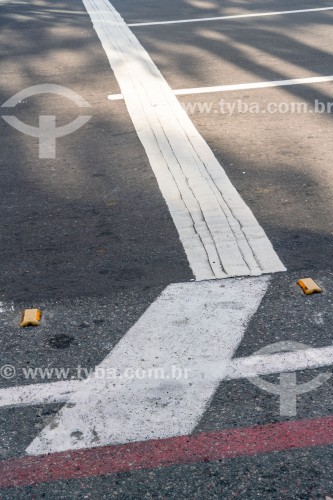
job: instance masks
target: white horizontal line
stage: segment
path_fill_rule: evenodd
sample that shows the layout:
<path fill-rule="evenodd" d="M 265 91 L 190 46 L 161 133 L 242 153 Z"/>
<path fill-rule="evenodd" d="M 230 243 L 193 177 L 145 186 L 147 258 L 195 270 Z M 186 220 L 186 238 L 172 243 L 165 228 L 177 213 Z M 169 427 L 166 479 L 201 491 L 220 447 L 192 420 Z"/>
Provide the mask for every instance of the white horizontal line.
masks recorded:
<path fill-rule="evenodd" d="M 312 348 L 291 352 L 279 353 L 268 355 L 255 355 L 247 357 L 235 358 L 231 361 L 226 371 L 221 362 L 214 367 L 213 365 L 207 366 L 207 374 L 219 372 L 222 373 L 220 379 L 230 380 L 237 379 L 250 378 L 265 375 L 297 371 L 327 367 L 333 365 L 333 346 L 328 347 Z M 68 401 L 73 393 L 83 388 L 85 383 L 89 388 L 89 382 L 97 385 L 102 383 L 97 379 L 92 381 L 84 381 L 74 380 L 18 386 L 4 389 L 0 389 L 0 407 L 48 404 Z M 205 369 L 204 363 L 194 365 L 196 369 L 204 373 Z"/>
<path fill-rule="evenodd" d="M 205 87 L 181 89 L 174 90 L 174 95 L 183 95 L 207 93 L 221 92 L 250 89 L 264 88 L 284 86 L 298 85 L 316 83 L 320 83 L 324 82 L 333 81 L 333 75 L 330 76 L 301 78 L 297 79 L 271 81 L 240 84 Z M 108 96 L 108 100 L 116 101 L 117 100 L 123 100 L 123 94 L 112 94 Z"/>
<path fill-rule="evenodd" d="M 122 94 L 112 94 L 108 95 L 108 100 L 116 101 L 117 100 L 122 100 L 124 99 Z"/>
<path fill-rule="evenodd" d="M 291 352 L 279 353 L 267 355 L 257 355 L 241 358 L 237 358 L 232 360 L 227 372 L 227 379 L 234 379 L 249 378 L 264 375 L 318 368 L 328 366 L 333 364 L 333 347 L 312 348 Z"/>
<path fill-rule="evenodd" d="M 177 20 L 165 21 L 160 21 L 140 23 L 133 23 L 127 25 L 130 27 L 150 26 L 159 25 L 164 25 L 177 24 L 188 23 L 203 22 L 223 20 L 229 20 L 245 18 L 261 17 L 291 14 L 302 13 L 307 13 L 323 11 L 333 10 L 333 7 L 325 7 L 323 8 L 317 8 L 297 10 L 284 11 L 280 11 L 260 13 L 247 14 L 224 16 L 215 17 L 192 19 Z"/>
<path fill-rule="evenodd" d="M 176 95 L 199 94 L 203 93 L 222 92 L 238 90 L 251 89 L 285 86 L 305 84 L 326 82 L 329 81 L 333 81 L 333 76 L 326 76 L 322 77 L 313 77 L 296 79 L 259 82 L 241 84 L 231 85 L 225 85 L 208 87 L 204 87 L 184 89 L 180 89 L 173 91 Z"/>

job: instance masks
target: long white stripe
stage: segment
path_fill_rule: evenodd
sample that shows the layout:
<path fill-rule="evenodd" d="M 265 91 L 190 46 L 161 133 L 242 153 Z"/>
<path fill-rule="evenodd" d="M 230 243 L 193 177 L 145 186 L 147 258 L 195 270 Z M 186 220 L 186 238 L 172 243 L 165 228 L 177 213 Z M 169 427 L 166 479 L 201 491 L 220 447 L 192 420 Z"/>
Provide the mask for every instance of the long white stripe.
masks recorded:
<path fill-rule="evenodd" d="M 238 194 L 207 144 L 200 135 L 148 54 L 140 44 L 118 13 L 107 0 L 83 0 L 89 14 L 116 76 L 134 125 L 146 152 L 162 193 L 167 203 L 194 274 L 197 280 L 223 278 L 233 276 L 254 275 L 285 270 L 267 237 L 250 210 Z"/>
<path fill-rule="evenodd" d="M 252 89 L 298 85 L 303 85 L 315 83 L 322 83 L 330 81 L 333 81 L 333 74 L 328 76 L 316 77 L 308 77 L 295 79 L 258 82 L 239 84 L 225 85 L 205 87 L 181 89 L 177 89 L 173 91 L 175 95 L 206 94 L 205 93 L 223 92 Z M 119 100 L 123 100 L 124 98 L 122 94 L 110 94 L 107 99 L 114 101 Z"/>
<path fill-rule="evenodd" d="M 226 374 L 229 363 L 246 330 L 248 322 L 257 309 L 268 286 L 269 277 L 220 280 L 170 285 L 150 307 L 113 350 L 95 370 L 95 376 L 86 381 L 68 400 L 70 404 L 62 409 L 57 416 L 28 447 L 27 452 L 31 454 L 41 454 L 50 452 L 167 437 L 191 433 L 202 415 L 220 380 Z M 153 368 L 158 376 L 148 375 Z M 115 371 L 120 374 L 118 378 L 111 376 Z M 192 373 L 191 369 L 194 364 L 197 368 Z M 126 373 L 134 376 L 129 378 L 124 376 Z"/>
<path fill-rule="evenodd" d="M 208 369 L 216 374 L 218 371 L 218 378 L 229 380 L 256 377 L 262 375 L 277 374 L 325 367 L 329 367 L 333 365 L 333 347 L 312 348 L 291 352 L 281 353 L 268 355 L 243 357 L 234 359 L 228 364 L 227 369 L 222 371 L 220 365 L 210 366 Z M 24 406 L 31 405 L 46 404 L 69 401 L 75 392 L 82 389 L 84 382 L 76 381 L 71 380 L 22 386 L 17 386 L 0 390 L 0 407 Z M 203 372 L 206 364 L 202 364 L 200 371 Z M 209 379 L 209 373 L 205 372 L 204 377 Z M 189 373 L 196 369 L 194 365 Z"/>
<path fill-rule="evenodd" d="M 200 94 L 205 93 L 222 92 L 235 91 L 240 90 L 253 89 L 275 87 L 285 86 L 300 85 L 333 81 L 333 76 L 331 75 L 329 76 L 300 78 L 296 79 L 282 80 L 261 82 L 247 83 L 243 84 L 227 85 L 207 87 L 194 88 L 174 90 L 175 95 Z"/>
<path fill-rule="evenodd" d="M 333 347 L 312 348 L 292 352 L 280 353 L 268 355 L 260 355 L 233 359 L 228 368 L 227 379 L 235 379 L 257 377 L 255 376 L 287 372 L 291 372 L 329 366 L 333 365 Z"/>
<path fill-rule="evenodd" d="M 272 16 L 293 14 L 302 13 L 309 13 L 316 12 L 333 10 L 333 7 L 325 7 L 323 8 L 318 8 L 295 10 L 279 11 L 260 13 L 244 14 L 224 16 L 212 17 L 207 18 L 187 19 L 179 20 L 163 21 L 159 21 L 139 23 L 131 23 L 127 25 L 130 27 L 152 26 L 157 25 L 167 25 L 189 23 L 204 22 L 224 20 L 229 20 L 246 18 L 250 18 Z"/>

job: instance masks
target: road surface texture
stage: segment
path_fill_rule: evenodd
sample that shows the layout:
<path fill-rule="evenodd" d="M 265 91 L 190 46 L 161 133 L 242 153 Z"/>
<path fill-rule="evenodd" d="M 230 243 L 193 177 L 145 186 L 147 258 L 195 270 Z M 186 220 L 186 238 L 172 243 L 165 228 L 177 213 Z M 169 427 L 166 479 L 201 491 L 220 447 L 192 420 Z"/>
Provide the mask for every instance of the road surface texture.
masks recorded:
<path fill-rule="evenodd" d="M 4 499 L 45 498 L 164 499 L 168 498 L 327 499 L 333 497 L 333 234 L 333 4 L 327 0 L 250 1 L 226 0 L 111 0 L 0 0 L 1 80 L 0 221 L 0 497 Z M 42 130 L 43 117 L 55 116 L 58 129 L 82 115 L 92 117 L 79 130 L 55 139 L 55 157 L 40 155 L 41 140 L 11 126 L 9 116 Z M 21 313 L 26 308 L 41 308 L 43 315 L 40 327 L 19 328 Z M 311 276 L 322 289 L 321 294 L 305 295 L 296 281 Z M 54 85 L 73 91 L 90 105 L 81 109 L 67 96 L 51 93 Z M 12 107 L 8 100 L 23 90 L 46 84 L 49 92 L 28 93 Z M 147 377 L 147 369 L 172 370 L 163 379 Z M 119 370 L 107 379 L 107 369 Z"/>

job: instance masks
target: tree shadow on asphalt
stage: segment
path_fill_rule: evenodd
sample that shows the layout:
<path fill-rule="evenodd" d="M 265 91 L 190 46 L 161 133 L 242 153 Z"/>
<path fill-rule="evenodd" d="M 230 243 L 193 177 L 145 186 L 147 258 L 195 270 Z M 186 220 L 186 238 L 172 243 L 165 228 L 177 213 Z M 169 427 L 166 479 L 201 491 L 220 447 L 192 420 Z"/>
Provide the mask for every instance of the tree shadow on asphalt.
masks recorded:
<path fill-rule="evenodd" d="M 37 159 L 38 141 L 24 137 L 1 121 L 3 144 L 1 158 L 1 269 L 0 296 L 5 302 L 13 300 L 36 306 L 36 301 L 67 299 L 70 307 L 75 306 L 74 298 L 85 296 L 110 296 L 115 304 L 120 293 L 122 310 L 127 317 L 121 331 L 117 331 L 117 340 L 142 312 L 142 304 L 150 301 L 171 281 L 188 281 L 191 277 L 172 222 L 146 157 L 122 102 L 108 106 L 106 94 L 120 92 L 89 19 L 80 2 L 11 3 L 2 5 L 1 23 L 5 40 L 1 47 L 3 85 L 0 94 L 0 104 L 25 87 L 39 83 L 59 83 L 77 91 L 92 104 L 93 117 L 85 128 L 57 143 L 57 160 L 42 160 Z M 275 165 L 273 169 L 265 170 L 265 160 L 258 163 L 257 158 L 245 161 L 230 142 L 223 147 L 224 137 L 216 133 L 208 142 L 240 193 L 263 225 L 284 263 L 296 269 L 322 269 L 332 263 L 332 228 L 331 205 L 327 204 L 328 194 L 322 195 L 325 187 L 318 182 L 315 171 L 301 151 L 298 163 Z M 196 43 L 208 53 L 217 55 L 221 63 L 228 62 L 248 71 L 261 80 L 288 79 L 289 75 L 277 70 L 272 71 L 260 60 L 251 60 L 238 45 L 242 33 L 247 30 L 244 23 L 237 22 L 228 30 L 228 37 L 213 43 L 208 31 L 220 35 L 224 27 L 211 24 L 204 33 L 197 27 Z M 246 35 L 246 44 L 275 57 L 281 57 L 304 69 L 305 75 L 315 67 L 305 64 L 299 56 L 306 49 L 312 61 L 327 60 L 327 52 L 307 46 L 285 34 L 270 31 L 266 25 L 274 26 L 276 20 L 261 22 L 261 40 Z M 27 342 L 16 336 L 16 331 L 3 342 L 6 353 L 17 357 L 16 362 L 24 362 L 35 354 L 34 340 Z M 106 344 L 101 347 L 98 331 L 94 338 L 79 334 L 88 346 L 82 348 L 82 362 L 88 367 L 87 354 L 94 353 L 89 362 L 94 367 L 110 349 Z M 198 60 L 188 54 L 186 67 L 178 40 L 173 40 L 179 71 L 194 76 Z M 139 36 L 153 46 L 158 32 L 160 46 L 170 44 L 170 30 L 158 29 Z M 41 363 L 47 358 L 49 367 L 73 356 L 71 350 L 66 354 L 50 352 L 39 345 Z M 304 86 L 285 88 L 289 94 L 313 103 L 313 90 Z M 77 115 L 77 110 L 67 102 L 61 105 L 61 118 L 66 123 Z M 33 100 L 36 116 L 48 112 L 45 99 Z M 29 121 L 30 109 L 23 104 L 17 111 L 25 121 Z M 331 98 L 330 94 L 316 90 L 317 98 L 326 101 Z M 295 226 L 285 224 L 286 218 L 295 219 L 295 205 L 297 209 Z M 124 299 L 127 290 L 131 290 L 130 308 Z M 203 67 L 201 72 L 207 75 L 207 86 L 211 69 Z M 215 9 L 210 15 L 221 15 L 221 9 Z M 284 49 L 282 55 L 278 47 L 282 38 Z M 287 47 L 292 42 L 295 49 L 289 54 Z M 318 18 L 318 23 L 329 26 L 329 22 Z M 304 209 L 304 193 L 310 200 Z M 303 218 L 312 214 L 311 224 Z M 312 23 L 303 19 L 303 28 Z M 232 2 L 242 8 L 244 2 Z M 167 70 L 167 64 L 160 66 L 163 72 Z M 315 209 L 319 199 L 321 210 Z"/>
<path fill-rule="evenodd" d="M 80 114 L 92 114 L 91 121 L 77 132 L 56 141 L 56 160 L 38 158 L 38 140 L 20 133 L 1 120 L 3 146 L 1 158 L 2 175 L 0 180 L 2 224 L 1 252 L 2 266 L 0 293 L 4 300 L 32 300 L 84 296 L 105 296 L 138 287 L 147 293 L 156 286 L 157 293 L 180 275 L 181 280 L 188 281 L 192 276 L 170 215 L 162 198 L 154 175 L 123 103 L 112 103 L 107 100 L 107 94 L 120 91 L 82 2 L 49 2 L 24 4 L 14 3 L 4 4 L 1 20 L 4 39 L 2 73 L 4 84 L 0 93 L 0 103 L 4 102 L 15 93 L 29 86 L 44 83 L 63 85 L 77 92 L 93 106 L 80 111 L 67 99 L 42 96 L 27 99 L 13 109 L 6 109 L 6 114 L 13 114 L 25 122 L 38 127 L 39 115 L 57 114 L 57 125 L 69 123 Z"/>
<path fill-rule="evenodd" d="M 209 116 L 198 112 L 190 115 L 200 133 L 204 136 L 235 186 L 257 217 L 269 236 L 279 255 L 288 268 L 306 269 L 310 267 L 323 269 L 332 263 L 332 177 L 328 168 L 333 151 L 329 131 L 333 114 L 298 116 L 291 121 L 290 113 L 277 119 L 275 115 L 260 117 L 253 115 L 227 117 L 223 115 Z M 157 64 L 167 80 L 180 88 L 245 83 L 260 81 L 286 80 L 297 77 L 330 75 L 332 54 L 326 42 L 322 48 L 312 45 L 313 39 L 302 41 L 303 36 L 316 24 L 320 41 L 320 29 L 331 28 L 332 14 L 325 13 L 297 16 L 279 16 L 250 19 L 167 26 L 155 26 L 134 28 L 135 34 Z M 235 102 L 237 98 L 245 98 L 245 102 L 269 100 L 264 96 L 283 91 L 284 102 L 303 102 L 313 108 L 315 99 L 323 103 L 333 102 L 333 97 L 328 90 L 331 84 L 285 86 L 280 90 L 264 89 L 235 92 L 181 96 L 180 102 L 214 102 L 223 97 L 226 101 Z M 228 68 L 233 68 L 233 76 L 242 80 L 230 80 Z"/>
<path fill-rule="evenodd" d="M 3 270 L 0 290 L 5 299 L 111 294 L 112 290 L 126 289 L 134 286 L 149 287 L 154 283 L 160 288 L 173 281 L 186 281 L 191 277 L 172 222 L 143 149 L 140 145 L 123 103 L 110 104 L 105 100 L 108 93 L 119 93 L 119 87 L 111 71 L 105 54 L 81 2 L 8 3 L 3 4 L 1 20 L 5 40 L 2 49 L 4 83 L 0 96 L 1 103 L 23 88 L 38 83 L 59 83 L 77 91 L 92 104 L 93 118 L 82 130 L 57 142 L 57 160 L 37 160 L 37 140 L 22 135 L 1 121 L 4 145 L 1 164 L 4 174 L 1 179 L 2 205 L 2 256 Z M 332 230 L 329 223 L 330 207 L 325 208 L 327 197 L 322 198 L 323 188 L 316 179 L 301 152 L 298 164 L 280 164 L 268 171 L 255 160 L 245 162 L 229 144 L 223 147 L 224 137 L 216 136 L 208 141 L 233 182 L 262 224 L 286 264 L 309 265 L 316 252 L 313 240 L 323 253 L 322 264 L 329 261 Z M 268 67 L 264 58 L 253 60 L 244 49 L 250 47 L 274 58 L 279 58 L 304 69 L 304 76 L 326 62 L 328 52 L 309 46 L 279 30 L 279 17 L 256 21 L 259 35 L 253 36 L 244 20 L 219 24 L 181 28 L 181 46 L 173 27 L 134 31 L 153 57 L 157 57 L 157 49 L 171 47 L 178 70 L 190 78 L 199 64 L 207 86 L 213 69 L 185 49 L 196 45 L 203 51 L 218 58 L 219 64 L 232 64 L 261 80 L 289 79 L 289 74 Z M 321 198 L 322 216 L 327 223 L 326 230 L 313 219 L 310 226 L 299 219 L 296 228 L 285 226 L 281 214 L 289 200 L 291 211 L 296 197 L 298 206 L 302 206 L 304 186 L 311 191 L 311 208 Z M 285 87 L 285 92 L 309 102 L 313 102 L 313 90 L 305 86 Z M 67 124 L 77 113 L 68 102 L 61 105 L 62 120 Z M 50 111 L 41 97 L 33 102 L 36 116 Z M 29 110 L 23 102 L 16 112 L 28 120 Z M 305 29 L 312 24 L 310 18 L 303 16 L 298 25 Z M 329 21 L 323 15 L 314 17 L 321 26 L 330 26 Z M 332 96 L 316 89 L 316 97 L 325 102 Z M 167 62 L 158 65 L 163 72 L 167 72 Z M 242 175 L 250 169 L 252 178 Z M 219 8 L 210 15 L 224 13 Z M 301 219 L 303 210 L 299 208 L 297 216 Z M 244 9 L 242 1 L 234 5 Z M 299 56 L 305 51 L 307 56 L 306 60 Z M 255 190 L 248 189 L 249 184 L 255 185 Z"/>

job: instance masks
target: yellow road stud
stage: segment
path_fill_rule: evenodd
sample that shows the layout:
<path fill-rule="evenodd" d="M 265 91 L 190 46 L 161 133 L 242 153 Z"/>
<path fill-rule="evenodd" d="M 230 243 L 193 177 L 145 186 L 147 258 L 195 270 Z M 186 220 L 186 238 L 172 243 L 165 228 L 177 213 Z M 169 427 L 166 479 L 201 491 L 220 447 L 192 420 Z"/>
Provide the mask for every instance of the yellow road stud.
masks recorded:
<path fill-rule="evenodd" d="M 306 295 L 310 295 L 314 293 L 320 293 L 323 291 L 322 290 L 319 286 L 313 279 L 309 278 L 303 278 L 305 279 L 301 279 L 297 282 L 300 287 L 301 287 L 303 291 Z"/>
<path fill-rule="evenodd" d="M 23 311 L 21 320 L 20 327 L 37 326 L 41 325 L 40 324 L 42 313 L 39 309 L 27 309 Z"/>

